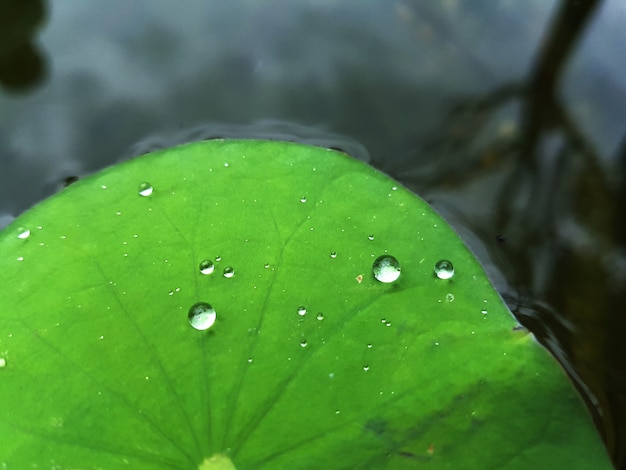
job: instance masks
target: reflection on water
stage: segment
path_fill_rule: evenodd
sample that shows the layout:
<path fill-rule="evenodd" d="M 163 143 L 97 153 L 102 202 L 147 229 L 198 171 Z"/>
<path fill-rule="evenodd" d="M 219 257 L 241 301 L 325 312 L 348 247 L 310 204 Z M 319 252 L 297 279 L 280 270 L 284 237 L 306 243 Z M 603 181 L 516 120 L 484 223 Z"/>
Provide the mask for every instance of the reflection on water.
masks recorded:
<path fill-rule="evenodd" d="M 51 69 L 46 82 L 29 94 L 11 94 L 5 84 L 0 96 L 0 226 L 42 198 L 61 188 L 68 177 L 84 175 L 132 155 L 189 140 L 218 136 L 292 136 L 341 149 L 369 161 L 425 197 L 448 218 L 475 251 L 513 311 L 561 361 L 597 412 L 596 419 L 617 464 L 625 462 L 626 382 L 624 371 L 626 321 L 621 313 L 626 300 L 626 260 L 623 199 L 625 162 L 626 62 L 619 59 L 625 38 L 626 8 L 620 0 L 603 1 L 559 79 L 560 107 L 539 100 L 539 109 L 558 110 L 528 122 L 530 93 L 526 82 L 545 33 L 560 1 L 497 2 L 481 0 L 475 2 L 408 0 L 316 0 L 219 1 L 189 0 L 183 10 L 167 0 L 111 0 L 105 3 L 50 1 L 48 24 L 38 34 L 36 15 L 19 28 L 24 44 L 36 44 L 37 33 Z M 0 23 L 0 60 L 12 44 Z M 529 151 L 528 126 L 538 128 Z"/>

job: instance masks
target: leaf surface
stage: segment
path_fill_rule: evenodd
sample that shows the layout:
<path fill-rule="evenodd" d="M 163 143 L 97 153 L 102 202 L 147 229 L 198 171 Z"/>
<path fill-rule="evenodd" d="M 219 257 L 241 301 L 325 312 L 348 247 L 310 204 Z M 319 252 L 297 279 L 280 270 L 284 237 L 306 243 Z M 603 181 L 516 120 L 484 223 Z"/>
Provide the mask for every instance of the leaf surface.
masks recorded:
<path fill-rule="evenodd" d="M 525 333 L 515 329 L 516 324 L 477 262 L 453 230 L 420 198 L 366 165 L 336 151 L 284 142 L 216 140 L 189 144 L 136 158 L 78 182 L 27 212 L 0 233 L 0 404 L 0 463 L 6 468 L 139 468 L 154 469 L 415 468 L 425 463 L 435 468 L 610 468 L 607 457 L 581 401 L 554 360 Z M 402 271 L 395 282 L 379 282 L 372 273 L 373 262 L 383 254 L 397 258 Z M 215 311 L 215 323 L 204 331 L 193 328 L 187 318 L 191 307 L 199 302 L 209 303 Z M 454 264 L 454 276 L 444 280 L 435 275 L 434 266 L 441 259 Z"/>

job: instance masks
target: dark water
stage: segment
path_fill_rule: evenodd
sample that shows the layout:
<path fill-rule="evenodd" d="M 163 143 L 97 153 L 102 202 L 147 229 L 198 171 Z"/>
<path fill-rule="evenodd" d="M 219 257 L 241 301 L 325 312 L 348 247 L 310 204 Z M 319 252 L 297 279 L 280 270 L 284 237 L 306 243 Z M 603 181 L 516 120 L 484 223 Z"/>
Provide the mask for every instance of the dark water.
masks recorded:
<path fill-rule="evenodd" d="M 431 202 L 470 244 L 514 313 L 562 363 L 585 396 L 617 467 L 623 467 L 626 453 L 626 314 L 626 220 L 624 175 L 626 166 L 626 6 L 622 0 L 602 1 L 564 67 L 557 90 L 563 114 L 551 114 L 535 139 L 529 138 L 528 99 L 523 87 L 560 2 L 543 0 L 521 2 L 484 0 L 471 2 L 412 0 L 229 0 L 189 0 L 182 5 L 164 0 L 41 3 L 22 0 L 11 10 L 0 7 L 0 163 L 0 225 L 62 187 L 69 177 L 85 175 L 142 151 L 214 135 L 290 135 L 343 148 L 388 173 Z"/>

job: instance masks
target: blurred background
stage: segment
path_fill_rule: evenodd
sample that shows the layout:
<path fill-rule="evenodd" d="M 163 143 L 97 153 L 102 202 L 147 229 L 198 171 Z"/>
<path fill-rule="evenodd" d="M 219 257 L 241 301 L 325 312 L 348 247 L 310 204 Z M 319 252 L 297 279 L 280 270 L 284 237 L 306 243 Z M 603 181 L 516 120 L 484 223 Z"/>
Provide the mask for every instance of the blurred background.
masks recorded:
<path fill-rule="evenodd" d="M 558 359 L 584 397 L 617 468 L 626 468 L 626 185 L 626 4 L 623 0 L 443 0 L 435 2 L 427 0 L 188 0 L 184 3 L 156 0 L 91 2 L 0 0 L 0 229 L 31 206 L 80 177 L 137 154 L 187 141 L 219 136 L 285 137 L 341 148 L 387 173 L 429 201 L 455 228 L 475 252 L 513 313 Z"/>

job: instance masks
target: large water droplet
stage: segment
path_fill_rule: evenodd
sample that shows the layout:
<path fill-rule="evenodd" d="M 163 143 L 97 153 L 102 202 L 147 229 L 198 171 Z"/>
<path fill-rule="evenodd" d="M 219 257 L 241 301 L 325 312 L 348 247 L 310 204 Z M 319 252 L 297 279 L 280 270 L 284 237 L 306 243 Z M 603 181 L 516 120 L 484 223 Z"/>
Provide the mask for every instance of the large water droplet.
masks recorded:
<path fill-rule="evenodd" d="M 437 262 L 434 267 L 434 271 L 436 275 L 439 279 L 449 279 L 453 277 L 454 273 L 454 269 L 453 264 L 449 261 L 444 259 Z"/>
<path fill-rule="evenodd" d="M 302 316 L 306 315 L 307 311 L 305 307 L 303 306 L 299 306 L 297 310 L 298 315 Z"/>
<path fill-rule="evenodd" d="M 138 191 L 139 195 L 145 197 L 150 196 L 153 192 L 153 188 L 151 184 L 147 182 L 144 182 L 140 183 Z"/>
<path fill-rule="evenodd" d="M 395 257 L 388 255 L 381 255 L 374 262 L 372 268 L 374 276 L 378 281 L 385 283 L 391 283 L 397 280 L 400 276 L 401 271 L 400 264 Z"/>
<path fill-rule="evenodd" d="M 216 320 L 216 313 L 213 307 L 209 304 L 205 302 L 198 302 L 189 309 L 188 316 L 189 322 L 194 329 L 201 330 L 206 330 L 214 324 Z"/>
<path fill-rule="evenodd" d="M 210 260 L 206 259 L 200 263 L 199 267 L 201 274 L 206 275 L 212 274 L 214 271 L 214 265 Z"/>
<path fill-rule="evenodd" d="M 225 278 L 232 278 L 234 275 L 234 269 L 231 267 L 228 267 L 224 268 L 223 274 Z"/>
<path fill-rule="evenodd" d="M 25 239 L 29 237 L 31 235 L 31 231 L 29 229 L 23 228 L 19 228 L 17 237 L 21 239 Z"/>

